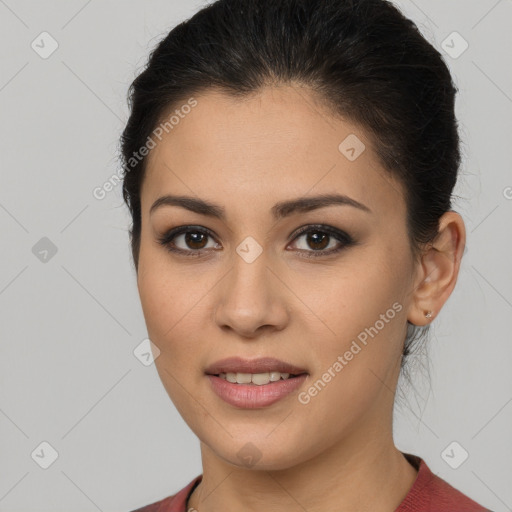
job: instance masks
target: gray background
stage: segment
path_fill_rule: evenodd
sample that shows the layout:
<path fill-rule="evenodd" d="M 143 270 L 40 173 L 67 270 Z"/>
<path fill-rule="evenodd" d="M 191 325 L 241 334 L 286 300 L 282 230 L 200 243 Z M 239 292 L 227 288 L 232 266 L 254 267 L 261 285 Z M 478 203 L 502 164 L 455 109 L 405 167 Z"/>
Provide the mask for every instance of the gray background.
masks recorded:
<path fill-rule="evenodd" d="M 121 185 L 98 201 L 91 192 L 118 172 L 117 143 L 128 114 L 125 98 L 129 83 L 142 69 L 149 51 L 173 26 L 196 12 L 205 2 L 169 0 L 135 1 L 46 1 L 0 0 L 0 246 L 0 449 L 0 511 L 128 511 L 176 492 L 201 472 L 199 443 L 176 411 L 159 380 L 154 365 L 144 366 L 132 351 L 147 337 L 128 245 L 129 216 L 121 198 Z M 510 141 L 512 118 L 512 68 L 510 64 L 512 5 L 510 0 L 447 1 L 405 0 L 399 3 L 426 36 L 446 57 L 460 91 L 457 102 L 464 157 L 455 206 L 467 222 L 468 244 L 456 290 L 435 322 L 429 348 L 430 386 L 419 370 L 414 377 L 416 388 L 396 410 L 396 442 L 400 449 L 421 455 L 435 473 L 496 512 L 512 509 L 512 478 L 512 346 L 509 328 L 512 310 L 511 236 L 512 186 Z M 59 43 L 56 51 L 45 60 L 30 46 L 34 40 L 48 51 L 51 41 L 40 42 L 44 30 Z M 455 30 L 470 44 L 467 50 L 455 58 L 443 52 L 443 40 L 459 53 L 462 42 L 450 36 Z M 52 456 L 44 440 L 58 452 L 58 458 L 46 470 L 39 466 Z M 470 456 L 455 470 L 446 462 L 459 463 L 464 449 Z"/>

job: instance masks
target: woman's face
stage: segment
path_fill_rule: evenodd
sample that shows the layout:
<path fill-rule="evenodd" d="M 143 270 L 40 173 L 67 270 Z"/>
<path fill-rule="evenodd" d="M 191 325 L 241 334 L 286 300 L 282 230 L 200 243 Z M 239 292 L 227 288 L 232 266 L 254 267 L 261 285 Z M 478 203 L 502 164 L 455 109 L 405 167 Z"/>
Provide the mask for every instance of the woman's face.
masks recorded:
<path fill-rule="evenodd" d="M 195 97 L 197 105 L 167 132 L 149 155 L 147 172 L 141 193 L 142 225 L 138 275 L 138 286 L 149 337 L 160 351 L 155 363 L 165 389 L 188 425 L 212 452 L 228 463 L 247 467 L 247 454 L 260 468 L 285 469 L 332 449 L 357 450 L 390 431 L 392 406 L 416 269 L 407 236 L 405 204 L 402 187 L 380 166 L 369 139 L 358 126 L 331 116 L 307 89 L 285 86 L 269 88 L 249 99 L 237 100 L 212 90 Z M 235 356 L 250 360 L 273 357 L 306 371 L 292 392 L 271 403 L 262 401 L 265 385 L 282 390 L 283 384 L 232 384 L 204 372 L 216 361 Z M 162 196 L 186 196 L 215 205 L 214 214 L 204 209 L 197 211 L 163 201 L 150 212 L 152 205 Z M 335 195 L 347 197 L 347 201 L 293 208 L 281 204 Z M 256 386 L 256 401 L 243 402 L 242 386 Z M 188 230 L 167 238 L 167 246 L 158 242 L 172 229 L 188 226 Z M 233 401 L 227 402 L 213 390 L 218 387 L 227 388 Z"/>

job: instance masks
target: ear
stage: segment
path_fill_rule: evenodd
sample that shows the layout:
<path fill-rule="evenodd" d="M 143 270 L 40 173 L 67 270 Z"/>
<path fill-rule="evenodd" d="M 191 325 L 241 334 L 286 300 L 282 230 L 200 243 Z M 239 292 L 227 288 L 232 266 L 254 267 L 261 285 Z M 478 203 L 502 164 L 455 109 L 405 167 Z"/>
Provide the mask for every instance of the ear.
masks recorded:
<path fill-rule="evenodd" d="M 452 292 L 456 283 L 460 267 L 461 260 L 466 242 L 466 235 L 464 222 L 458 213 L 449 210 L 440 218 L 438 234 L 433 242 L 425 247 L 418 263 L 417 275 L 407 319 L 412 324 L 422 326 L 431 322 L 439 312 Z"/>

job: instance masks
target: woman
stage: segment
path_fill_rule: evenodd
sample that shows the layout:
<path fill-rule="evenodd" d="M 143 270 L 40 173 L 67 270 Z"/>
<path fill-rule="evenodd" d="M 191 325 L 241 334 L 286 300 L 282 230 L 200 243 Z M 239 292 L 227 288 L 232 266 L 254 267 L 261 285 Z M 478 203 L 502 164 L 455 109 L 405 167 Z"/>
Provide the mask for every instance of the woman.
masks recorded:
<path fill-rule="evenodd" d="M 141 301 L 158 373 L 174 405 L 200 440 L 203 472 L 176 494 L 137 511 L 296 511 L 481 511 L 486 510 L 433 474 L 420 457 L 400 452 L 393 442 L 392 413 L 397 381 L 412 346 L 438 314 L 455 287 L 465 242 L 464 221 L 450 206 L 460 160 L 454 101 L 456 90 L 441 55 L 421 36 L 416 26 L 387 1 L 378 0 L 218 0 L 172 30 L 152 53 L 147 68 L 135 79 L 130 90 L 131 115 L 122 136 L 125 199 L 132 216 L 131 243 Z"/>

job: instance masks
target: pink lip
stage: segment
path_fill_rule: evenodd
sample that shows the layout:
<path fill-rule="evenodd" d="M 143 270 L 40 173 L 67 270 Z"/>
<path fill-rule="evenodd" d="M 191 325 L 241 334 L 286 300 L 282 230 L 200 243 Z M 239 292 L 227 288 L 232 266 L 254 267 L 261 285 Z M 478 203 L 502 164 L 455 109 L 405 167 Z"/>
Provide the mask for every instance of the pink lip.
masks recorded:
<path fill-rule="evenodd" d="M 239 408 L 252 409 L 264 407 L 268 406 L 282 399 L 300 387 L 305 381 L 308 375 L 304 373 L 295 377 L 262 385 L 248 384 L 241 384 L 231 383 L 226 380 L 214 375 L 207 375 L 213 390 L 219 397 L 229 404 Z M 249 373 L 262 373 L 260 372 L 246 372 Z"/>
<path fill-rule="evenodd" d="M 304 369 L 274 358 L 267 357 L 250 360 L 239 357 L 230 357 L 218 361 L 206 368 L 205 373 L 209 375 L 217 375 L 221 373 L 263 373 L 275 371 L 297 375 L 308 372 Z"/>

